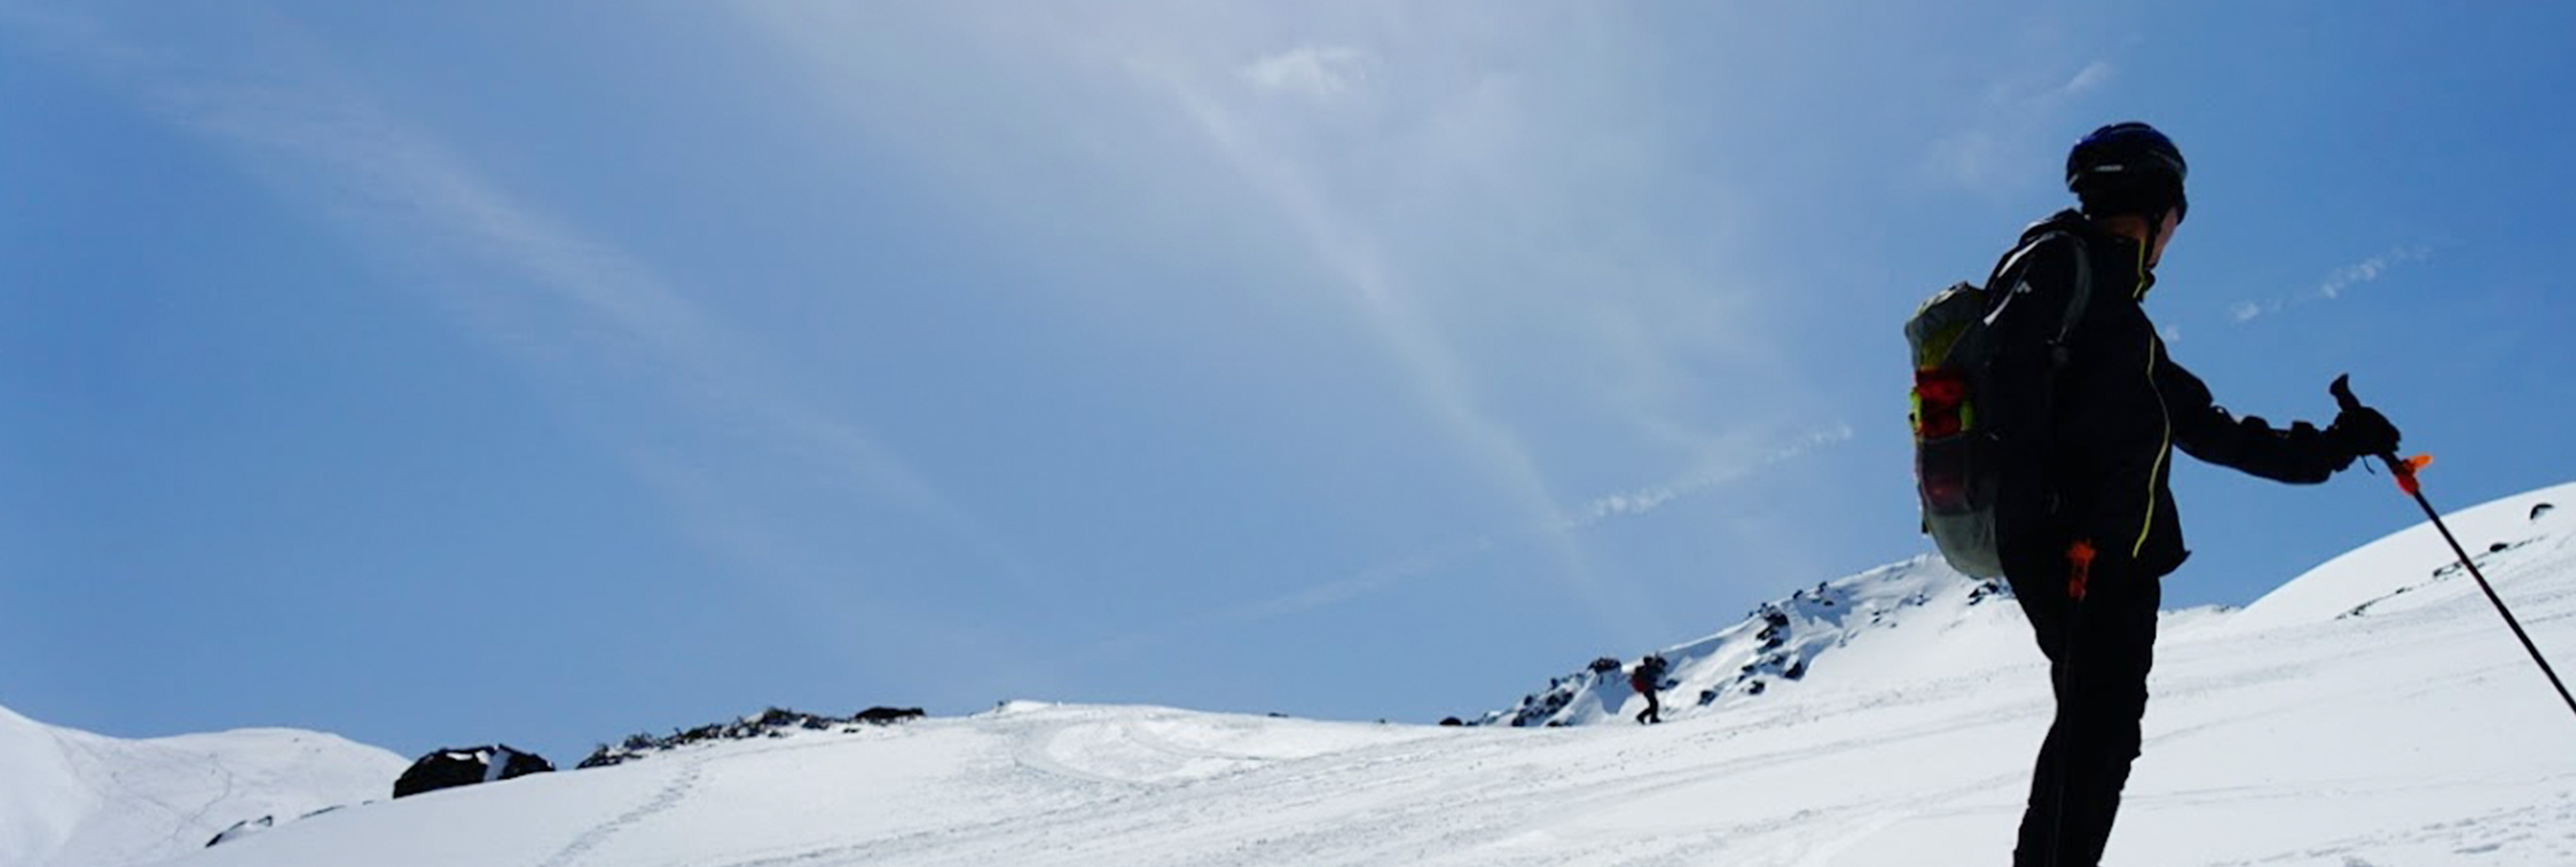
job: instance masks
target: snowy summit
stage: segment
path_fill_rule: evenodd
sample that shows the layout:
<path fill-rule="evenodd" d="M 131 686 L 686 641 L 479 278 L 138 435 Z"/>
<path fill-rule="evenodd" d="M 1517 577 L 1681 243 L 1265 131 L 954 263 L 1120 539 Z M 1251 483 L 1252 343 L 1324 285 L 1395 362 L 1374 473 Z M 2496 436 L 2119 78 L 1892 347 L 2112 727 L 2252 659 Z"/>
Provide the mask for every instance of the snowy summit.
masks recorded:
<path fill-rule="evenodd" d="M 202 848 L 221 832 L 235 835 L 331 808 L 383 798 L 406 762 L 395 754 L 323 733 L 285 729 L 257 729 L 132 741 L 46 725 L 0 707 L 0 865 L 60 865 L 64 867 L 119 867 L 156 862 Z"/>
<path fill-rule="evenodd" d="M 2020 629 L 2009 588 L 2002 581 L 1967 578 L 1930 555 L 1799 590 L 1756 608 L 1742 623 L 1695 642 L 1658 652 L 1670 664 L 1661 686 L 1666 720 L 1723 712 L 1734 704 L 1803 682 L 1817 666 L 1847 669 L 1835 682 L 1939 674 L 1914 670 L 1909 661 L 1957 665 L 1959 656 L 1934 657 L 1910 651 L 1926 642 L 1949 643 L 1960 629 L 1982 636 L 1994 631 L 1998 617 Z M 1545 690 L 1525 697 L 1511 708 L 1484 714 L 1475 723 L 1520 726 L 1555 726 L 1629 722 L 1643 702 L 1620 660 L 1604 657 L 1580 671 L 1551 680 Z"/>

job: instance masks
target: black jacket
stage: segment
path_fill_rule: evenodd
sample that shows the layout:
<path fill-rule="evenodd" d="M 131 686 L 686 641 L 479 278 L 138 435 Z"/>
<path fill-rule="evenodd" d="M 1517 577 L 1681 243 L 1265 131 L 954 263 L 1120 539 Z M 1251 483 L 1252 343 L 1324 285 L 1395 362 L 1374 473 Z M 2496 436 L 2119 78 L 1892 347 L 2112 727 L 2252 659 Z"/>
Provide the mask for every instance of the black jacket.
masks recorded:
<path fill-rule="evenodd" d="M 2003 264 L 1988 285 L 1998 290 L 1993 329 L 1998 344 L 1986 409 L 1997 414 L 2004 438 L 1997 529 L 2007 572 L 2065 569 L 2067 549 L 2080 540 L 2097 550 L 2094 574 L 2162 576 L 2174 570 L 2188 555 L 2168 485 L 2171 452 L 2176 447 L 2201 460 L 2284 482 L 2320 483 L 2352 460 L 2307 422 L 2276 430 L 2257 417 L 2237 418 L 2218 405 L 2203 382 L 2171 359 L 2141 303 L 2154 282 L 2142 243 L 2102 231 L 2070 209 L 2026 229 L 2022 243 L 2064 233 Z M 2079 321 L 2059 340 L 2075 285 L 2078 245 L 2088 254 L 2091 295 Z"/>

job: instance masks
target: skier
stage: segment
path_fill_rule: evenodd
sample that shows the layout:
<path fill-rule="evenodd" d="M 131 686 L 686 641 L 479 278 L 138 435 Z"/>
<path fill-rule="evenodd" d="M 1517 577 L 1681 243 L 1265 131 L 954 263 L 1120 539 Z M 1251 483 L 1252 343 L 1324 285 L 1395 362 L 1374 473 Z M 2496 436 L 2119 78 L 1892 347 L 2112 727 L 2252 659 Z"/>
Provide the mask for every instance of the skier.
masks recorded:
<path fill-rule="evenodd" d="M 1995 533 L 2002 566 L 2051 666 L 2056 712 L 2038 758 L 2013 860 L 2017 867 L 2095 867 L 2106 845 L 2124 782 L 2138 753 L 2162 578 L 2187 557 L 2167 482 L 2174 447 L 2201 460 L 2287 483 L 2319 483 L 2362 456 L 2394 452 L 2400 434 L 2381 414 L 2355 404 L 2322 432 L 2302 421 L 2282 430 L 2218 407 L 2203 382 L 2170 359 L 2142 305 L 2163 252 L 2187 213 L 2185 159 L 2167 137 L 2144 123 L 2105 125 L 2076 143 L 2066 160 L 2067 184 L 2081 204 L 2028 228 L 2020 242 L 2037 246 L 2003 264 L 1988 285 L 1997 290 L 1992 411 L 2004 415 Z M 2091 292 L 2076 322 L 2065 324 L 2068 300 L 2082 286 Z"/>
<path fill-rule="evenodd" d="M 1635 717 L 1640 724 L 1661 723 L 1659 693 L 1661 682 L 1666 672 L 1667 662 L 1658 654 L 1648 654 L 1631 670 L 1630 683 L 1633 689 L 1647 699 L 1647 707 Z"/>

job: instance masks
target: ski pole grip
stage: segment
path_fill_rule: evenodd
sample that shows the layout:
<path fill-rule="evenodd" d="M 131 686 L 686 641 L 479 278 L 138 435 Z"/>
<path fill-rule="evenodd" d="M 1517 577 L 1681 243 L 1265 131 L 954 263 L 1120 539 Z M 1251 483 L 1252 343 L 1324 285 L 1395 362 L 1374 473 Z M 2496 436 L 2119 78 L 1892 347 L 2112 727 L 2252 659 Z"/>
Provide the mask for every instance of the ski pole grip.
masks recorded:
<path fill-rule="evenodd" d="M 2350 412 L 2364 407 L 2352 391 L 2349 385 L 2349 374 L 2341 374 L 2330 385 L 2330 392 L 2338 402 L 2339 409 Z"/>
<path fill-rule="evenodd" d="M 2410 494 L 2420 496 L 2418 483 L 2415 477 L 2419 464 L 2402 459 L 2393 449 L 2376 455 L 2394 475 L 2401 489 Z M 2342 410 L 2348 412 L 2365 408 L 2349 386 L 2349 373 L 2338 376 L 2330 385 L 2329 391 L 2334 396 Z"/>

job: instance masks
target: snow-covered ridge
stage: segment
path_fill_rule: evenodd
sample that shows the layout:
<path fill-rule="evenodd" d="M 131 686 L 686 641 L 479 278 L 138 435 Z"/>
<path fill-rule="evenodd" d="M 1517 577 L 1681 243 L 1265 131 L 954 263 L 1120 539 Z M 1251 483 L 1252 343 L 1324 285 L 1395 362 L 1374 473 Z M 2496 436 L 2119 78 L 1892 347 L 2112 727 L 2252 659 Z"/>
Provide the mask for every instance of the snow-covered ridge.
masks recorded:
<path fill-rule="evenodd" d="M 114 867 L 158 861 L 204 847 L 220 831 L 269 816 L 281 822 L 335 806 L 388 797 L 391 784 L 408 763 L 396 754 L 324 733 L 286 729 L 253 729 L 142 740 L 121 739 L 46 725 L 0 707 L 0 865 L 36 867 Z"/>
<path fill-rule="evenodd" d="M 1671 721 L 1711 712 L 1802 683 L 1813 673 L 1835 670 L 1850 655 L 1844 651 L 1902 629 L 1912 644 L 1933 639 L 1992 610 L 2013 608 L 2010 588 L 2001 581 L 1973 579 L 1954 571 L 1937 557 L 1928 555 L 1798 590 L 1753 609 L 1743 621 L 1702 639 L 1657 651 L 1670 665 L 1662 685 L 1663 717 Z M 1628 672 L 1634 661 L 1603 657 L 1587 667 L 1557 678 L 1511 707 L 1484 714 L 1470 724 L 1528 727 L 1624 722 L 1644 707 L 1644 699 L 1631 687 Z"/>
<path fill-rule="evenodd" d="M 632 734 L 615 745 L 602 744 L 578 764 L 578 769 L 614 766 L 713 742 L 785 737 L 800 731 L 821 731 L 858 732 L 863 726 L 895 724 L 925 716 L 921 708 L 896 708 L 877 706 L 847 717 L 832 717 L 773 707 L 726 722 L 709 724 L 658 737 L 647 733 Z"/>
<path fill-rule="evenodd" d="M 1672 650 L 1674 691 L 1719 689 L 1708 708 L 1680 700 L 1671 725 L 1446 728 L 1252 717 L 1160 708 L 1013 703 L 981 715 L 844 731 L 785 726 L 755 738 L 694 743 L 647 761 L 450 790 L 339 811 L 183 857 L 171 867 L 437 867 L 491 864 L 555 867 L 925 867 L 968 864 L 1232 867 L 1291 864 L 1613 867 L 1642 864 L 1861 867 L 2005 863 L 2051 705 L 2046 672 L 2015 604 L 1927 558 L 1793 592 L 1730 629 Z M 2433 531 L 2415 526 L 2308 573 L 2248 610 L 2175 612 L 2164 618 L 2142 758 L 2130 783 L 2107 864 L 2484 867 L 2576 865 L 2576 765 L 2555 748 L 2576 728 L 2474 586 L 2417 557 Z M 2541 501 L 2576 502 L 2572 485 L 2462 511 L 2454 522 L 2545 651 L 2576 655 L 2576 514 L 2536 508 Z M 1638 707 L 1622 677 L 1570 691 L 1605 721 Z"/>
<path fill-rule="evenodd" d="M 2429 522 L 2377 540 L 2328 561 L 2277 588 L 2231 619 L 2229 629 L 2247 631 L 2311 625 L 2343 618 L 2384 616 L 2479 592 L 2451 549 Z M 2571 483 L 2510 496 L 2447 514 L 2443 519 L 2483 572 L 2493 579 L 2524 567 L 2563 560 L 2576 544 L 2576 508 L 2576 485 Z"/>
<path fill-rule="evenodd" d="M 1962 576 L 1932 554 L 1802 589 L 1756 608 L 1745 620 L 1706 638 L 1658 651 L 1671 665 L 1661 696 L 1666 721 L 1721 712 L 1784 689 L 1851 688 L 1952 678 L 1964 680 L 2037 658 L 2007 584 Z M 2484 600 L 2437 531 L 2427 522 L 2377 540 L 2302 573 L 2245 609 L 2200 609 L 2164 612 L 2161 643 L 2302 627 Z M 2576 482 L 2498 499 L 2444 517 L 2483 571 L 2547 565 L 2576 556 L 2576 508 Z M 1636 660 L 1606 658 L 1550 682 L 1513 705 L 1469 721 L 1477 725 L 1546 726 L 1628 723 L 1646 705 L 1627 677 Z M 2540 591 L 2541 602 L 2576 593 L 2576 570 Z M 2471 606 L 2462 610 L 2472 629 L 2495 615 Z"/>

